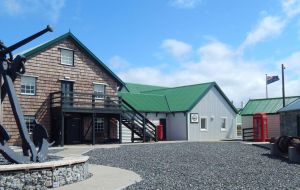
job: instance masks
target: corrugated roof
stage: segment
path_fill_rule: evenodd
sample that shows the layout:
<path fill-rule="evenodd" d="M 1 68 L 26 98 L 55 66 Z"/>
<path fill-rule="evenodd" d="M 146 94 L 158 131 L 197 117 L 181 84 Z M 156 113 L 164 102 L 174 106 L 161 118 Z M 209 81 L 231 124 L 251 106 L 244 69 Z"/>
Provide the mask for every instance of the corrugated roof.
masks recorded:
<path fill-rule="evenodd" d="M 120 84 L 124 86 L 125 84 L 122 80 L 109 69 L 99 58 L 95 55 L 81 42 L 70 32 L 67 33 L 62 35 L 54 39 L 40 45 L 33 48 L 28 49 L 21 53 L 27 58 L 29 58 L 44 50 L 58 42 L 67 38 L 69 38 L 71 39 L 90 57 L 111 76 L 116 79 L 116 81 Z"/>
<path fill-rule="evenodd" d="M 284 112 L 295 111 L 300 110 L 300 98 L 298 99 L 293 102 L 292 102 L 283 108 L 277 111 L 280 112 Z"/>
<path fill-rule="evenodd" d="M 283 105 L 281 96 L 277 98 L 261 99 L 255 99 L 249 100 L 245 107 L 242 109 L 241 114 L 242 115 L 252 115 L 255 113 L 263 112 L 266 113 L 270 114 L 277 113 L 279 109 L 281 109 Z M 298 96 L 294 96 L 292 97 L 286 97 L 286 104 L 288 104 L 294 101 L 299 98 Z"/>
<path fill-rule="evenodd" d="M 216 87 L 216 88 L 236 113 L 237 111 L 235 108 L 218 86 L 214 81 L 209 83 L 198 84 L 192 85 L 184 86 L 169 88 L 155 86 L 141 85 L 139 89 L 140 93 L 133 93 L 130 91 L 130 87 L 128 88 L 130 92 L 126 93 L 119 93 L 129 104 L 134 105 L 135 109 L 141 111 L 150 112 L 185 112 L 191 110 L 201 99 L 212 87 Z M 161 89 L 146 91 L 140 91 L 143 89 L 151 89 L 152 87 Z M 130 94 L 134 94 L 131 97 Z M 158 103 L 155 102 L 157 99 Z M 136 92 L 135 89 L 132 90 Z M 163 96 L 165 100 L 162 99 Z M 166 107 L 168 110 L 166 111 Z"/>
<path fill-rule="evenodd" d="M 166 112 L 166 113 L 170 112 L 165 96 L 159 95 L 150 95 L 144 94 L 126 93 L 119 93 L 119 97 L 120 96 L 127 102 L 137 110 L 139 111 L 146 112 Z"/>
<path fill-rule="evenodd" d="M 127 91 L 125 87 L 124 89 L 123 87 L 122 92 L 128 92 L 128 91 L 132 93 L 142 93 L 140 92 L 155 90 L 167 88 L 165 87 L 150 85 L 139 84 L 133 83 L 126 83 Z"/>

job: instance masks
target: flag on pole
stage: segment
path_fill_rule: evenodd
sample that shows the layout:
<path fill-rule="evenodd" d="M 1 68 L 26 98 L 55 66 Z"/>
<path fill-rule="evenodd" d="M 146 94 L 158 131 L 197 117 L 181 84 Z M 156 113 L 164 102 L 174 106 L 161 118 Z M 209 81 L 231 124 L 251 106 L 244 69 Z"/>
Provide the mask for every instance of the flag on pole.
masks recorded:
<path fill-rule="evenodd" d="M 269 84 L 270 84 L 279 80 L 279 77 L 277 76 L 267 76 L 266 79 L 266 83 Z"/>

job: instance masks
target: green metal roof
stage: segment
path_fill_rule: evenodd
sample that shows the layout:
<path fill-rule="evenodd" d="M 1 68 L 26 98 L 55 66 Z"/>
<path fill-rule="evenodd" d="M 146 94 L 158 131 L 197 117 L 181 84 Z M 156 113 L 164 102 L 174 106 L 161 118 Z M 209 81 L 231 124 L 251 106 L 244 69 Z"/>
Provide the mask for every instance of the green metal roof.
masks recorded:
<path fill-rule="evenodd" d="M 81 42 L 70 32 L 67 33 L 62 35 L 54 39 L 40 45 L 36 47 L 29 49 L 26 51 L 22 52 L 22 53 L 27 59 L 33 56 L 55 44 L 67 38 L 69 38 L 75 42 L 85 53 L 97 63 L 98 63 L 100 67 L 101 67 L 120 84 L 124 86 L 125 85 L 123 81 L 108 68 L 99 58 L 95 55 Z"/>
<path fill-rule="evenodd" d="M 241 114 L 242 115 L 252 115 L 256 113 L 262 112 L 270 114 L 278 113 L 276 112 L 283 107 L 282 98 L 280 97 L 276 98 L 260 99 L 255 99 L 249 100 L 245 107 L 242 109 Z M 292 97 L 286 97 L 286 104 L 288 104 L 294 101 L 299 98 L 298 96 L 294 96 Z"/>
<path fill-rule="evenodd" d="M 126 101 L 132 105 L 136 105 L 135 108 L 140 111 L 149 112 L 185 112 L 191 110 L 204 96 L 212 87 L 216 87 L 216 88 L 225 99 L 235 112 L 238 112 L 218 86 L 214 81 L 209 83 L 197 84 L 193 85 L 168 88 L 154 86 L 150 86 L 148 89 L 153 88 L 151 87 L 157 88 L 156 87 L 161 89 L 145 91 L 140 91 L 140 93 L 119 93 Z M 128 97 L 124 97 L 124 94 L 127 94 Z M 147 89 L 143 87 L 141 87 L 140 89 Z M 158 103 L 154 103 L 157 99 Z M 164 97 L 165 101 L 163 100 L 162 97 Z M 131 96 L 128 94 L 134 94 Z M 128 89 L 130 90 L 130 86 Z M 168 108 L 168 110 L 165 109 Z"/>
<path fill-rule="evenodd" d="M 119 97 L 120 96 L 127 102 L 137 110 L 139 111 L 146 112 L 168 112 L 170 111 L 165 96 L 157 95 L 138 94 L 132 93 L 119 93 Z"/>
<path fill-rule="evenodd" d="M 144 93 L 158 95 L 162 95 L 166 96 L 170 109 L 171 112 L 174 112 L 187 111 L 191 109 L 206 93 L 209 90 L 213 83 L 205 83 L 203 84 L 198 84 L 194 85 L 177 87 L 157 90 L 149 91 L 144 92 Z"/>
<path fill-rule="evenodd" d="M 128 91 L 132 93 L 141 93 L 141 92 L 154 90 L 163 89 L 167 87 L 156 86 L 150 85 L 139 84 L 133 83 L 126 83 L 127 91 L 126 88 L 124 88 L 120 91 L 124 92 L 128 92 Z"/>

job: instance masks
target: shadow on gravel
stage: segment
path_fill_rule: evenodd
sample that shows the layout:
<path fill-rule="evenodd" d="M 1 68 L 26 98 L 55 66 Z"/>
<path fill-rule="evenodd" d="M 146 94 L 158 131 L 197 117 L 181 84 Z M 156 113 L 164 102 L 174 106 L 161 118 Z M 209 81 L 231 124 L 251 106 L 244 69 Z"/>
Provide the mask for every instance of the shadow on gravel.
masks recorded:
<path fill-rule="evenodd" d="M 297 164 L 298 164 L 298 163 L 290 161 L 287 157 L 275 156 L 274 156 L 270 154 L 264 153 L 266 154 L 261 154 L 261 155 L 269 158 L 272 159 L 278 160 L 284 162 L 288 164 L 294 164 L 292 165 Z"/>

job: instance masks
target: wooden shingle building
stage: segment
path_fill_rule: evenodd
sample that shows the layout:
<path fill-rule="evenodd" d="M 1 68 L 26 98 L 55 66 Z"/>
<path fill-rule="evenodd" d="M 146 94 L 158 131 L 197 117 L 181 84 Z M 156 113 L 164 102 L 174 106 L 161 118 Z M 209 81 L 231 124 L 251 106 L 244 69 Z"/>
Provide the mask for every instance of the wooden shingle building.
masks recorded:
<path fill-rule="evenodd" d="M 17 79 L 14 84 L 25 118 L 29 132 L 32 132 L 33 120 L 35 119 L 46 128 L 50 136 L 51 140 L 55 140 L 57 144 L 75 144 L 88 142 L 95 143 L 100 143 L 116 141 L 121 141 L 122 131 L 120 130 L 122 121 L 127 118 L 123 115 L 122 101 L 117 95 L 118 90 L 124 86 L 123 82 L 84 45 L 70 32 L 48 42 L 24 52 L 23 55 L 27 58 L 26 67 L 26 73 Z M 3 126 L 5 126 L 11 136 L 10 144 L 20 144 L 20 140 L 17 127 L 7 98 L 3 104 Z M 155 138 L 154 129 L 151 137 Z M 147 120 L 143 123 L 147 127 Z M 140 129 L 139 135 L 146 133 L 142 133 Z"/>

